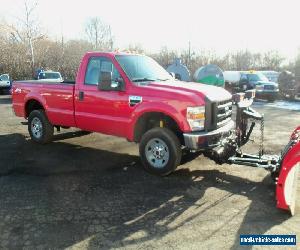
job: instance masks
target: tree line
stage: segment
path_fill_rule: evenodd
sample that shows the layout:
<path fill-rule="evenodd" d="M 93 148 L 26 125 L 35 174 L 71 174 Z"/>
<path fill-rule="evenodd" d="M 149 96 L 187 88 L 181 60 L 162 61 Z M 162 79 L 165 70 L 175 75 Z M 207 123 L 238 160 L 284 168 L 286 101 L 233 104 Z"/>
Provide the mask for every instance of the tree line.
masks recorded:
<path fill-rule="evenodd" d="M 65 40 L 63 36 L 58 40 L 54 40 L 43 33 L 37 17 L 35 16 L 36 4 L 30 4 L 24 1 L 24 15 L 17 22 L 13 24 L 2 21 L 0 25 L 0 74 L 5 73 L 9 73 L 12 79 L 32 79 L 36 68 L 42 68 L 61 72 L 65 79 L 73 80 L 81 59 L 85 52 L 90 51 L 111 51 L 115 49 L 115 39 L 112 33 L 111 27 L 103 22 L 99 17 L 93 17 L 89 19 L 84 28 L 86 36 L 82 39 L 70 40 Z M 282 64 L 285 59 L 278 51 L 267 51 L 263 53 L 255 53 L 248 50 L 241 50 L 233 52 L 229 52 L 222 56 L 213 51 L 204 50 L 202 51 L 196 51 L 189 48 L 181 51 L 171 50 L 167 47 L 162 47 L 160 51 L 155 53 L 149 53 L 142 48 L 142 46 L 133 44 L 128 46 L 125 50 L 135 51 L 135 52 L 147 54 L 152 57 L 164 67 L 166 67 L 173 62 L 175 57 L 180 57 L 185 65 L 187 65 L 191 73 L 195 72 L 197 68 L 207 64 L 216 64 L 224 70 L 246 70 L 250 69 L 261 70 L 273 70 L 280 71 L 286 69 L 300 75 L 300 53 L 295 61 L 283 66 Z"/>

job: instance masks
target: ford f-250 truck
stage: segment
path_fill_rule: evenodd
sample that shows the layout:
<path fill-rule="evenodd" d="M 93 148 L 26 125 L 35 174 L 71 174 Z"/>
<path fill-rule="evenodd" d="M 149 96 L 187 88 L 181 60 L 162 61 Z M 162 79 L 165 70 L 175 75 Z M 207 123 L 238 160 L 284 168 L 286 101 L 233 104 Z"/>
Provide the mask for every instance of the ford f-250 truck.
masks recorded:
<path fill-rule="evenodd" d="M 76 127 L 82 130 L 102 133 L 126 138 L 127 140 L 139 143 L 139 149 L 141 160 L 146 170 L 154 174 L 163 175 L 169 174 L 180 164 L 183 149 L 208 151 L 219 145 L 223 139 L 231 136 L 234 123 L 231 118 L 232 110 L 232 97 L 230 93 L 221 88 L 202 84 L 177 81 L 155 61 L 148 56 L 116 52 L 107 53 L 89 52 L 83 58 L 78 70 L 76 82 L 60 82 L 22 81 L 14 82 L 12 93 L 14 111 L 16 115 L 28 119 L 28 130 L 33 141 L 43 144 L 51 141 L 55 127 Z"/>

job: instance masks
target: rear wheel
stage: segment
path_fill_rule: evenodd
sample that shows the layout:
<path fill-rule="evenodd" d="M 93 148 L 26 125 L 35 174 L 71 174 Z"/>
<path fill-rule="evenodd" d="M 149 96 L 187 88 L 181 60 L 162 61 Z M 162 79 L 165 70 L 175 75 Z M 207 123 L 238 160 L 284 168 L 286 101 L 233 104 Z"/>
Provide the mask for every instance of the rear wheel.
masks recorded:
<path fill-rule="evenodd" d="M 168 129 L 164 128 L 153 128 L 145 133 L 142 137 L 139 148 L 140 156 L 145 169 L 150 173 L 163 176 L 167 175 L 176 169 L 176 168 L 180 163 L 182 154 L 181 147 L 179 140 L 173 132 Z"/>
<path fill-rule="evenodd" d="M 42 144 L 49 143 L 52 139 L 54 131 L 54 127 L 53 126 L 49 121 L 44 111 L 45 110 L 35 110 L 30 113 L 30 114 L 28 118 L 28 130 L 32 140 L 38 143 Z"/>

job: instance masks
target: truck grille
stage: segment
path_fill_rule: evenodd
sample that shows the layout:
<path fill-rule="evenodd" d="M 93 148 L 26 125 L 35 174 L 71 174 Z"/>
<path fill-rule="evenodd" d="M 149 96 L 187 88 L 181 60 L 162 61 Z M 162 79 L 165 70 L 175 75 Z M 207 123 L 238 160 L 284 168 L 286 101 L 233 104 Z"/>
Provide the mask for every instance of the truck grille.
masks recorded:
<path fill-rule="evenodd" d="M 208 101 L 206 105 L 206 117 L 205 130 L 207 131 L 211 131 L 219 128 L 223 126 L 228 123 L 231 119 L 232 113 L 232 101 L 233 100 L 229 99 L 227 100 L 218 102 L 214 102 Z"/>
<path fill-rule="evenodd" d="M 275 88 L 275 86 L 273 85 L 264 85 L 264 90 L 274 90 Z"/>

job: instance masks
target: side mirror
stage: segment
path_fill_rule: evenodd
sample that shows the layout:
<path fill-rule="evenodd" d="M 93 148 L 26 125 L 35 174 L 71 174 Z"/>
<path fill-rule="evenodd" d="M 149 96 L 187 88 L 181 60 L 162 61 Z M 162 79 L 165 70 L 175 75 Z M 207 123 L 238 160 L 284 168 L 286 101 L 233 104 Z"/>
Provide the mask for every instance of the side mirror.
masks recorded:
<path fill-rule="evenodd" d="M 111 88 L 115 90 L 119 90 L 123 91 L 124 89 L 124 81 L 122 77 L 120 77 L 116 79 L 112 82 L 111 87 Z"/>
<path fill-rule="evenodd" d="M 123 78 L 119 77 L 119 78 L 113 81 L 112 78 L 112 72 L 101 72 L 100 75 L 98 82 L 98 90 L 107 91 L 116 90 L 116 91 L 125 89 L 124 88 L 124 83 Z"/>
<path fill-rule="evenodd" d="M 173 78 L 175 79 L 175 73 L 173 72 L 169 72 L 169 73 L 172 77 Z"/>
<path fill-rule="evenodd" d="M 107 72 L 101 71 L 100 74 L 98 81 L 98 90 L 111 90 L 112 78 L 112 72 Z"/>

